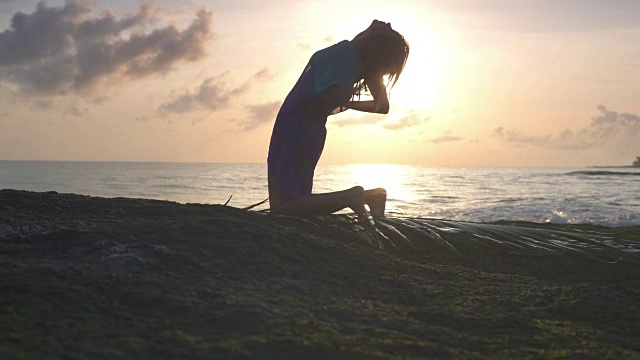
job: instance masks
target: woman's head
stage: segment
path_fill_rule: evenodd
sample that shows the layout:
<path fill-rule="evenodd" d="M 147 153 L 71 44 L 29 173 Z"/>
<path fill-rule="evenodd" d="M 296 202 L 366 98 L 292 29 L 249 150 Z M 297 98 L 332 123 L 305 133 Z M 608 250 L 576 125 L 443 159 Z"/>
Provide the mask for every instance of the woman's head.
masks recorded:
<path fill-rule="evenodd" d="M 403 36 L 396 31 L 392 29 L 391 25 L 382 21 L 374 20 L 368 28 L 356 36 L 352 41 L 358 49 L 363 62 L 365 77 L 369 77 L 388 76 L 388 85 L 393 86 L 397 81 L 405 66 L 409 53 L 409 46 Z M 358 93 L 362 90 L 366 89 L 366 84 L 362 84 L 356 91 Z"/>

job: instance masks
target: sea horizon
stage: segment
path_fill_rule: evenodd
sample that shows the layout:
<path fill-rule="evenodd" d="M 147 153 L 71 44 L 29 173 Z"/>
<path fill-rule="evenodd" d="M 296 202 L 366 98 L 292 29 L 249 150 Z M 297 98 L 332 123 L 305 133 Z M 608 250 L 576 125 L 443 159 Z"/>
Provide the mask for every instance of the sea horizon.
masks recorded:
<path fill-rule="evenodd" d="M 322 159 L 317 166 L 328 165 L 389 165 L 412 166 L 440 168 L 523 168 L 542 169 L 546 168 L 550 169 L 589 168 L 640 168 L 632 165 L 568 165 L 564 166 L 554 165 L 433 165 L 427 164 L 380 162 L 354 162 L 350 163 L 330 162 L 322 162 Z M 150 160 L 53 160 L 47 159 L 43 160 L 33 159 L 26 160 L 4 159 L 0 159 L 0 162 L 45 162 L 52 163 L 56 162 L 63 163 L 131 163 L 135 164 L 138 163 L 143 164 L 147 163 L 158 164 L 211 164 L 230 165 L 234 164 L 241 165 L 266 165 L 268 161 L 260 162 L 249 162 L 191 161 L 172 161 Z"/>
<path fill-rule="evenodd" d="M 420 165 L 385 164 L 319 164 L 315 171 L 313 193 L 321 193 L 342 190 L 358 184 L 366 188 L 384 187 L 388 193 L 387 209 L 390 214 L 464 221 L 485 222 L 505 220 L 544 223 L 591 223 L 609 226 L 640 225 L 640 196 L 637 191 L 640 169 L 626 169 L 622 171 L 603 171 L 599 168 L 579 167 L 443 167 Z M 0 189 L 36 191 L 52 191 L 102 197 L 127 197 L 174 201 L 181 203 L 224 204 L 230 199 L 229 205 L 242 208 L 258 203 L 268 198 L 267 163 L 217 163 L 98 161 L 12 161 L 0 160 Z M 268 210 L 267 203 L 255 209 Z"/>

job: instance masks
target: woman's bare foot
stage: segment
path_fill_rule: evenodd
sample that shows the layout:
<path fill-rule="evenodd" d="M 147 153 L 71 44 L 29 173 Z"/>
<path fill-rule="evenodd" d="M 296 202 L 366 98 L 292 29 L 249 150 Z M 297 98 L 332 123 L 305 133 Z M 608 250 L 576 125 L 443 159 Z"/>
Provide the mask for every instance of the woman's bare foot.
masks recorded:
<path fill-rule="evenodd" d="M 363 186 L 355 186 L 348 190 L 348 206 L 359 216 L 366 216 L 367 212 L 365 206 L 365 192 Z"/>
<path fill-rule="evenodd" d="M 384 217 L 387 195 L 386 190 L 382 188 L 377 188 L 373 189 L 364 191 L 364 202 L 368 205 L 372 215 L 378 217 Z"/>

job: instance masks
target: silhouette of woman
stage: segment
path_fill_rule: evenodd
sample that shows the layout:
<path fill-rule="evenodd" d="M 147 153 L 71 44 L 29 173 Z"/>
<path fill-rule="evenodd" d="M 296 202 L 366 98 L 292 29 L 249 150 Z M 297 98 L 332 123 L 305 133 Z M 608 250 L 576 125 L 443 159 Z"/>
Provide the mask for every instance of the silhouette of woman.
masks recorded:
<path fill-rule="evenodd" d="M 374 20 L 369 27 L 350 41 L 345 40 L 314 53 L 297 82 L 286 98 L 280 109 L 275 122 L 270 142 L 268 158 L 268 178 L 270 209 L 272 213 L 303 217 L 318 214 L 328 214 L 349 207 L 360 216 L 367 216 L 365 202 L 374 216 L 383 216 L 386 200 L 386 191 L 380 188 L 366 191 L 360 185 L 338 192 L 312 194 L 312 188 L 314 171 L 323 149 L 326 137 L 326 126 L 327 116 L 349 109 L 366 112 L 386 114 L 389 110 L 389 102 L 383 77 L 388 75 L 388 84 L 391 88 L 397 81 L 403 69 L 409 54 L 409 47 L 403 36 L 393 29 L 390 24 Z M 369 90 L 374 100 L 359 101 L 359 94 Z"/>

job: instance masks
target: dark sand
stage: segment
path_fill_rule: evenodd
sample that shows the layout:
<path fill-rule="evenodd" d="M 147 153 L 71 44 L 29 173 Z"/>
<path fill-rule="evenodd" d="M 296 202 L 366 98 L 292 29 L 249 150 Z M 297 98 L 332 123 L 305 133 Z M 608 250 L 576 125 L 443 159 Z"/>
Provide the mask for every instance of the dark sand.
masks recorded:
<path fill-rule="evenodd" d="M 0 359 L 113 359 L 340 358 L 564 358 L 601 359 L 640 358 L 640 263 L 633 256 L 611 263 L 567 254 L 534 256 L 484 248 L 453 256 L 426 244 L 420 250 L 391 253 L 377 251 L 343 225 L 313 223 L 297 219 L 279 218 L 222 206 L 189 205 L 137 199 L 107 199 L 82 196 L 4 190 L 0 192 Z M 640 244 L 640 227 L 610 228 L 591 226 L 523 224 L 512 225 L 571 231 L 597 231 L 611 233 L 615 239 Z"/>

